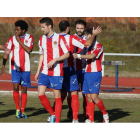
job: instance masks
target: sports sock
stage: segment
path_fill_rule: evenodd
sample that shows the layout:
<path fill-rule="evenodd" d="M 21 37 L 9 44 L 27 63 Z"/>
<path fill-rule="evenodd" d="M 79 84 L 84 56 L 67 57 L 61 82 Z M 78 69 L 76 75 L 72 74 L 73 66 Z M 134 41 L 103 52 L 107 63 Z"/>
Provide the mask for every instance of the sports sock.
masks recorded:
<path fill-rule="evenodd" d="M 56 117 L 55 122 L 60 122 L 61 115 L 62 107 L 62 102 L 61 98 L 55 98 L 55 119 Z"/>
<path fill-rule="evenodd" d="M 101 99 L 98 100 L 100 101 L 96 104 L 98 108 L 99 108 L 103 115 L 107 114 L 106 110 L 103 103 Z"/>
<path fill-rule="evenodd" d="M 50 102 L 46 96 L 45 94 L 40 96 L 39 97 L 41 103 L 44 107 L 51 115 L 55 115 L 53 110 L 50 104 Z"/>
<path fill-rule="evenodd" d="M 16 106 L 16 110 L 20 110 L 19 103 L 19 91 L 13 91 L 13 98 Z"/>
<path fill-rule="evenodd" d="M 73 115 L 73 119 L 77 120 L 78 118 L 79 106 L 79 102 L 78 95 L 72 95 L 72 107 Z"/>
<path fill-rule="evenodd" d="M 66 96 L 61 96 L 61 97 L 62 105 L 64 100 L 65 100 Z M 55 100 L 53 106 L 54 107 L 52 107 L 55 113 Z"/>
<path fill-rule="evenodd" d="M 24 113 L 25 108 L 27 101 L 27 93 L 22 93 L 21 96 L 21 112 Z"/>
<path fill-rule="evenodd" d="M 89 120 L 92 122 L 94 122 L 94 116 L 95 104 L 92 102 L 87 102 L 87 113 L 89 117 Z"/>

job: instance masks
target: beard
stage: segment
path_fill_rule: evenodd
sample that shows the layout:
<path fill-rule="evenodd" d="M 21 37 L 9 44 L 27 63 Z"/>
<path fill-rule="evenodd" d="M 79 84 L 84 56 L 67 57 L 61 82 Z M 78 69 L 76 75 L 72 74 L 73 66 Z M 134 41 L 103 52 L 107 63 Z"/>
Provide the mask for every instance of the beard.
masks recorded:
<path fill-rule="evenodd" d="M 81 31 L 75 33 L 80 37 L 84 35 L 84 32 L 79 32 Z"/>

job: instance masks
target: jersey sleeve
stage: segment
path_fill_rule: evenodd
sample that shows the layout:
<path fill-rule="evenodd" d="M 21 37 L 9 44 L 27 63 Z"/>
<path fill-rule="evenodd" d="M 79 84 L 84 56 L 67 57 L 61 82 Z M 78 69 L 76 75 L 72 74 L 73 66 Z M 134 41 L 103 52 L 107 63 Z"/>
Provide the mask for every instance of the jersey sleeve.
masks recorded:
<path fill-rule="evenodd" d="M 70 51 L 70 49 L 64 37 L 62 35 L 60 38 L 60 46 L 62 49 L 63 53 L 66 53 Z"/>
<path fill-rule="evenodd" d="M 10 37 L 6 43 L 5 46 L 7 49 L 12 50 L 13 46 L 13 37 Z"/>
<path fill-rule="evenodd" d="M 96 47 L 93 51 L 93 52 L 96 56 L 97 60 L 99 58 L 103 51 L 103 49 L 102 44 L 98 43 L 96 46 Z"/>
<path fill-rule="evenodd" d="M 39 54 L 43 54 L 42 42 L 42 38 L 41 36 L 38 43 L 39 49 Z"/>
<path fill-rule="evenodd" d="M 73 45 L 81 49 L 83 49 L 85 45 L 86 41 L 86 40 L 78 38 L 77 36 L 72 36 L 72 43 L 71 41 L 72 45 Z"/>
<path fill-rule="evenodd" d="M 33 44 L 34 40 L 33 36 L 30 35 L 27 45 L 32 51 L 33 49 Z"/>

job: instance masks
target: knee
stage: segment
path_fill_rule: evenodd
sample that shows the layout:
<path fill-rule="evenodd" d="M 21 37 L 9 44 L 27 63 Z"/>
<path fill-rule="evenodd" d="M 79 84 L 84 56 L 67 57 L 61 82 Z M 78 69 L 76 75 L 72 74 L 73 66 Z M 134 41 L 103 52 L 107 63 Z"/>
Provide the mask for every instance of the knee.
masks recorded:
<path fill-rule="evenodd" d="M 18 85 L 14 85 L 14 91 L 19 91 L 19 86 Z"/>
<path fill-rule="evenodd" d="M 94 103 L 98 103 L 99 99 L 97 96 L 92 96 L 92 100 Z"/>
<path fill-rule="evenodd" d="M 22 87 L 22 93 L 27 93 L 27 87 Z"/>
<path fill-rule="evenodd" d="M 91 97 L 87 97 L 87 102 L 92 102 L 92 98 Z"/>

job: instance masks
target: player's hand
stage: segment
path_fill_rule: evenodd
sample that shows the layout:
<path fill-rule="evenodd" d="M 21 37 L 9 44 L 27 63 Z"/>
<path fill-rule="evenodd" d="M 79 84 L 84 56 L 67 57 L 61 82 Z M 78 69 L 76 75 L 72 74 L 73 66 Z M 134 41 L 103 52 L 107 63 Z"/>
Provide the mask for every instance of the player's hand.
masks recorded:
<path fill-rule="evenodd" d="M 0 45 L 0 49 L 4 50 L 4 46 L 2 45 Z"/>
<path fill-rule="evenodd" d="M 21 41 L 19 35 L 16 33 L 15 35 L 17 42 Z"/>
<path fill-rule="evenodd" d="M 50 61 L 47 65 L 48 68 L 52 68 L 56 61 L 56 59 L 54 59 Z"/>
<path fill-rule="evenodd" d="M 37 72 L 35 76 L 35 81 L 38 81 L 39 77 L 39 74 Z"/>
<path fill-rule="evenodd" d="M 95 30 L 93 26 L 93 31 L 92 32 L 95 36 L 102 32 L 102 31 L 101 27 L 98 26 Z"/>
<path fill-rule="evenodd" d="M 3 76 L 5 71 L 5 68 L 3 67 L 0 72 L 0 75 Z"/>
<path fill-rule="evenodd" d="M 78 54 L 74 53 L 73 54 L 74 59 L 77 59 L 77 55 Z"/>

